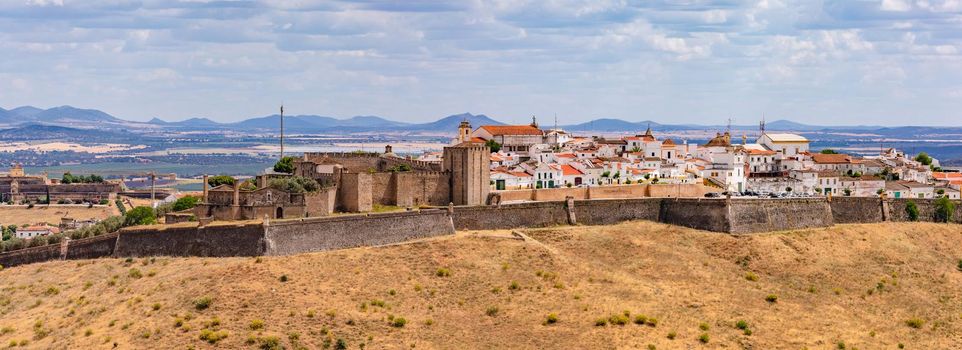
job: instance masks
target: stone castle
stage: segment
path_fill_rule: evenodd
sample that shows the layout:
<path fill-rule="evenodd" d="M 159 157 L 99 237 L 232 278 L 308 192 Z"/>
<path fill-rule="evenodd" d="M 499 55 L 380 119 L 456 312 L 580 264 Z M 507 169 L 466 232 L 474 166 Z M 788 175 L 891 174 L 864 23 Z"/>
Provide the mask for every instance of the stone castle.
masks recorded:
<path fill-rule="evenodd" d="M 371 211 L 375 205 L 407 207 L 458 205 L 485 205 L 490 189 L 490 150 L 485 146 L 472 143 L 461 143 L 454 146 L 444 147 L 442 162 L 427 162 L 400 157 L 393 153 L 391 147 L 387 146 L 384 153 L 305 153 L 302 159 L 295 162 L 295 175 L 313 178 L 320 183 L 336 188 L 333 207 L 337 211 L 354 212 Z"/>
<path fill-rule="evenodd" d="M 275 219 L 326 216 L 334 212 L 370 212 L 377 206 L 409 207 L 486 204 L 490 188 L 490 150 L 485 146 L 474 143 L 463 143 L 444 148 L 442 162 L 427 162 L 401 157 L 393 153 L 391 146 L 386 146 L 384 153 L 307 153 L 295 161 L 294 175 L 315 179 L 322 187 L 315 193 L 291 193 L 271 188 L 267 185 L 272 178 L 290 176 L 283 174 L 270 174 L 258 176 L 256 189 L 244 189 L 241 182 L 209 188 L 205 177 L 202 201 L 191 212 L 198 218 L 204 220 L 244 220 L 270 218 Z M 168 221 L 182 221 L 188 219 L 170 216 Z"/>

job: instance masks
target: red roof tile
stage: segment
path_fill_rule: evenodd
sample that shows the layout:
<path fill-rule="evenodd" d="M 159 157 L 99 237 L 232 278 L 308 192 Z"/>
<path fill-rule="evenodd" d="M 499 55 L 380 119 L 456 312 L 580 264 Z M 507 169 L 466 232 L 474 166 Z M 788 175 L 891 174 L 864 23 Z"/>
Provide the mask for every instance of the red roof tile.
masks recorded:
<path fill-rule="evenodd" d="M 494 136 L 511 135 L 541 135 L 544 133 L 539 129 L 529 125 L 487 125 L 479 127 Z"/>

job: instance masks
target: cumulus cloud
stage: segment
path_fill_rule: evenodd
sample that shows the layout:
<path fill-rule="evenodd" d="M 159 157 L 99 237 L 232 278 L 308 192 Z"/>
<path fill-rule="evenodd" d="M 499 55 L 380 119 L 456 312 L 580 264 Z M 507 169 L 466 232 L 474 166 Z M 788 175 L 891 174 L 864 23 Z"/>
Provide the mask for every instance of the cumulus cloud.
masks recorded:
<path fill-rule="evenodd" d="M 824 120 L 836 123 L 844 115 L 901 118 L 896 112 L 907 108 L 941 118 L 953 117 L 946 110 L 962 110 L 962 101 L 944 98 L 962 82 L 962 0 L 791 1 L 787 0 L 701 1 L 547 0 L 398 1 L 384 0 L 213 1 L 121 0 L 86 1 L 26 0 L 0 2 L 0 97 L 6 107 L 23 104 L 46 106 L 71 104 L 104 109 L 124 117 L 146 119 L 155 116 L 177 119 L 201 115 L 227 121 L 269 112 L 280 99 L 306 113 L 342 116 L 373 114 L 410 121 L 428 120 L 450 113 L 481 112 L 510 121 L 517 117 L 566 111 L 562 121 L 575 122 L 603 115 L 632 119 L 672 118 L 688 122 L 704 122 L 721 105 L 727 113 L 754 113 L 760 95 L 768 106 L 786 105 L 785 117 L 817 118 L 825 110 L 809 109 L 808 105 L 853 93 L 880 97 L 867 106 L 863 100 L 853 100 Z M 894 94 L 911 89 L 933 92 L 928 94 Z"/>

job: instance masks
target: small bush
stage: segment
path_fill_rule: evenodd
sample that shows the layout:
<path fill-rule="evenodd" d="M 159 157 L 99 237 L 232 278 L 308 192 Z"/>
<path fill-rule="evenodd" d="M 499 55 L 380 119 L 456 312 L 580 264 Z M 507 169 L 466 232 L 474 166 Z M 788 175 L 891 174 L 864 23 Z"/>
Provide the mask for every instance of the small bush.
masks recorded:
<path fill-rule="evenodd" d="M 287 282 L 289 279 L 287 275 L 285 274 L 283 275 L 281 275 L 279 279 L 280 282 Z"/>
<path fill-rule="evenodd" d="M 159 303 L 155 303 L 153 304 L 152 305 L 152 310 L 157 311 L 161 309 L 162 305 Z"/>
<path fill-rule="evenodd" d="M 677 337 L 677 332 L 673 331 L 672 331 L 668 333 L 667 336 L 668 339 L 673 340 Z"/>
<path fill-rule="evenodd" d="M 395 317 L 391 323 L 391 327 L 392 326 L 396 328 L 400 328 L 405 326 L 407 322 L 403 317 Z"/>
<path fill-rule="evenodd" d="M 708 323 L 703 323 L 699 324 L 699 329 L 703 331 L 707 331 L 711 328 L 710 327 Z"/>
<path fill-rule="evenodd" d="M 647 318 L 645 315 L 639 314 L 634 317 L 634 323 L 639 325 L 643 325 L 646 324 L 647 320 Z"/>
<path fill-rule="evenodd" d="M 490 306 L 492 307 L 487 308 L 486 313 L 487 316 L 496 316 L 499 311 L 498 307 L 494 306 Z"/>
<path fill-rule="evenodd" d="M 952 216 L 955 211 L 955 206 L 953 202 L 944 196 L 939 198 L 935 202 L 935 216 L 934 218 L 936 222 L 940 222 L 947 223 L 952 221 Z"/>
<path fill-rule="evenodd" d="M 512 290 L 519 290 L 520 288 L 520 284 L 516 281 L 512 281 L 509 286 L 509 289 Z"/>
<path fill-rule="evenodd" d="M 957 265 L 957 269 L 961 271 L 962 271 L 962 259 L 959 259 Z M 0 271 L 2 271 L 2 266 L 0 266 Z"/>
<path fill-rule="evenodd" d="M 710 341 L 710 337 L 708 333 L 702 333 L 698 338 L 699 342 L 703 343 L 707 343 Z"/>
<path fill-rule="evenodd" d="M 770 294 L 765 297 L 765 300 L 770 303 L 774 303 L 777 302 L 778 298 L 778 296 L 774 294 Z"/>
<path fill-rule="evenodd" d="M 206 341 L 211 344 L 214 344 L 228 336 L 227 332 L 222 330 L 220 331 L 215 331 L 208 329 L 204 329 L 200 331 L 199 339 Z"/>
<path fill-rule="evenodd" d="M 657 327 L 658 321 L 656 318 L 651 317 L 646 320 L 646 324 L 651 327 Z"/>
<path fill-rule="evenodd" d="M 925 321 L 921 319 L 917 318 L 913 318 L 906 321 L 906 325 L 907 325 L 912 328 L 918 329 L 922 327 L 924 325 Z"/>
<path fill-rule="evenodd" d="M 609 321 L 605 318 L 598 318 L 597 320 L 596 318 L 594 325 L 600 327 L 607 325 L 607 321 Z"/>
<path fill-rule="evenodd" d="M 194 301 L 194 305 L 197 310 L 204 310 L 208 308 L 212 303 L 212 299 L 209 297 L 205 296 Z"/>
<path fill-rule="evenodd" d="M 279 338 L 275 336 L 267 336 L 269 337 L 264 337 L 260 339 L 259 348 L 263 350 L 278 350 L 283 349 Z"/>
<path fill-rule="evenodd" d="M 88 328 L 88 329 L 85 330 L 84 335 L 88 337 L 92 335 L 93 335 L 93 330 Z"/>
<path fill-rule="evenodd" d="M 264 328 L 264 321 L 259 319 L 255 319 L 250 322 L 249 327 L 252 330 L 260 330 Z"/>
<path fill-rule="evenodd" d="M 907 202 L 905 209 L 908 217 L 910 221 L 918 221 L 919 215 L 919 210 L 915 202 L 911 200 Z"/>
<path fill-rule="evenodd" d="M 758 281 L 759 278 L 758 275 L 752 272 L 747 272 L 745 276 L 746 280 L 756 282 L 754 281 Z"/>
<path fill-rule="evenodd" d="M 747 321 L 743 320 L 737 320 L 735 324 L 736 328 L 741 329 L 739 330 L 744 330 L 748 328 L 748 324 Z"/>
<path fill-rule="evenodd" d="M 450 275 L 451 274 L 449 269 L 445 268 L 438 268 L 436 272 L 436 276 L 441 277 L 449 277 Z"/>
<path fill-rule="evenodd" d="M 608 320 L 612 325 L 621 325 L 621 326 L 625 325 L 629 323 L 629 317 L 622 314 L 616 314 L 611 316 L 610 316 Z"/>
<path fill-rule="evenodd" d="M 128 273 L 128 277 L 135 279 L 138 279 L 143 277 L 142 273 L 139 269 L 133 268 L 131 269 L 130 269 Z"/>
<path fill-rule="evenodd" d="M 557 323 L 559 319 L 557 314 L 553 313 L 551 313 L 546 316 L 544 323 L 544 324 L 548 325 Z"/>
<path fill-rule="evenodd" d="M 53 286 L 52 286 L 42 293 L 46 296 L 52 296 L 56 295 L 60 293 L 60 291 L 57 287 Z"/>

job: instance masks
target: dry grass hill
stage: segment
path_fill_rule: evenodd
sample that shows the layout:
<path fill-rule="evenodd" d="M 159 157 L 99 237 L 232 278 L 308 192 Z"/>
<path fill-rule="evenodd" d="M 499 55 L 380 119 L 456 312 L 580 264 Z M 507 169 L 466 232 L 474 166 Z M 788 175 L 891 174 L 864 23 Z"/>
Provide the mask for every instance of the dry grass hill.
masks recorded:
<path fill-rule="evenodd" d="M 424 349 L 646 349 L 898 349 L 950 349 L 962 346 L 962 274 L 957 263 L 962 254 L 962 226 L 929 224 L 841 225 L 833 228 L 744 236 L 730 236 L 647 222 L 635 222 L 609 226 L 520 230 L 529 240 L 512 239 L 511 232 L 472 232 L 409 244 L 283 257 L 207 259 L 201 258 L 111 259 L 53 262 L 0 270 L 0 347 L 82 349 L 114 348 L 235 349 L 275 348 Z"/>

